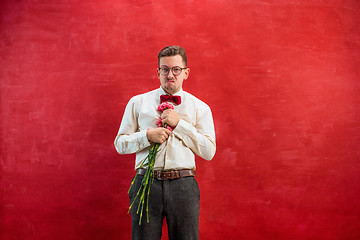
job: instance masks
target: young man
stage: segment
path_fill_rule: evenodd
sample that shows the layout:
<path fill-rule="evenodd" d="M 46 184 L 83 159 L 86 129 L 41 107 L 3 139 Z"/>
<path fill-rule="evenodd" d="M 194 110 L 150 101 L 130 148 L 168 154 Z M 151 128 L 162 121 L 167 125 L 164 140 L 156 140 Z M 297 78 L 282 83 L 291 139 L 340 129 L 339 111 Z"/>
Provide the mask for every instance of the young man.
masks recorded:
<path fill-rule="evenodd" d="M 186 240 L 199 239 L 199 207 L 200 193 L 195 177 L 195 154 L 206 160 L 212 160 L 216 150 L 214 125 L 210 107 L 194 96 L 182 90 L 183 83 L 189 76 L 190 70 L 187 66 L 187 57 L 184 49 L 178 46 L 168 46 L 161 50 L 158 55 L 159 66 L 157 73 L 161 87 L 158 89 L 132 97 L 126 107 L 120 127 L 114 143 L 116 150 L 121 154 L 137 153 L 135 167 L 139 174 L 134 183 L 129 194 L 131 204 L 140 186 L 145 170 L 139 168 L 149 152 L 149 147 L 156 143 L 160 144 L 154 165 L 155 173 L 154 180 L 152 184 L 149 199 L 149 224 L 146 220 L 146 214 L 143 214 L 142 224 L 139 226 L 139 216 L 136 212 L 138 204 L 134 204 L 135 208 L 131 210 L 132 226 L 132 239 L 161 240 L 163 218 L 166 218 L 170 240 Z M 161 101 L 169 101 L 175 109 L 168 109 L 162 112 L 156 110 Z M 173 131 L 157 126 L 157 121 L 160 117 L 165 124 L 172 127 Z"/>

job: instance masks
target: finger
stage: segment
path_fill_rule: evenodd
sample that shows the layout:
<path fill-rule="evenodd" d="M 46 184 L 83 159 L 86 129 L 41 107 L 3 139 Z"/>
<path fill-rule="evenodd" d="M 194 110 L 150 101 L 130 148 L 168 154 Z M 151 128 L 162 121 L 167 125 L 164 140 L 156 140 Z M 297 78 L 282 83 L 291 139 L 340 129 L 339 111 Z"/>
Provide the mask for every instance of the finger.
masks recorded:
<path fill-rule="evenodd" d="M 160 115 L 165 116 L 169 116 L 171 114 L 173 113 L 171 112 L 175 110 L 169 109 L 166 110 Z"/>
<path fill-rule="evenodd" d="M 165 112 L 165 111 L 160 115 L 160 119 L 161 117 L 162 119 L 168 116 L 168 112 Z"/>
<path fill-rule="evenodd" d="M 165 131 L 167 135 L 170 135 L 172 132 L 168 129 L 164 128 Z"/>
<path fill-rule="evenodd" d="M 164 139 L 167 139 L 169 135 L 168 135 L 166 131 L 162 133 L 164 134 L 162 136 L 166 138 Z M 164 130 L 166 130 L 165 128 Z"/>
<path fill-rule="evenodd" d="M 164 124 L 166 124 L 170 125 L 170 121 L 169 117 L 167 117 L 163 119 L 162 122 Z"/>

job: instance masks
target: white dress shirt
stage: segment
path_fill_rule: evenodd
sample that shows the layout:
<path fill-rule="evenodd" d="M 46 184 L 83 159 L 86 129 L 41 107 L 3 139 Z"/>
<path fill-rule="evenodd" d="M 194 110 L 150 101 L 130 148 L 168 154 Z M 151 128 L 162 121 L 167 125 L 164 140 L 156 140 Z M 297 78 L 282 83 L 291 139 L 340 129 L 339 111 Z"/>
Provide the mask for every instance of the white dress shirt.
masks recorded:
<path fill-rule="evenodd" d="M 194 96 L 182 90 L 173 95 L 181 96 L 181 105 L 172 104 L 180 119 L 176 127 L 166 141 L 160 145 L 156 158 L 154 168 L 156 170 L 183 169 L 195 169 L 195 154 L 206 160 L 211 160 L 215 154 L 216 149 L 214 123 L 211 111 L 209 106 Z M 120 127 L 114 142 L 115 147 L 118 153 L 123 154 L 127 154 L 136 153 L 136 158 L 135 169 L 138 168 L 149 153 L 149 149 L 154 143 L 149 142 L 146 135 L 147 129 L 157 128 L 156 121 L 160 118 L 161 112 L 156 109 L 160 103 L 160 95 L 166 94 L 161 86 L 160 88 L 149 92 L 132 97 L 126 107 Z"/>

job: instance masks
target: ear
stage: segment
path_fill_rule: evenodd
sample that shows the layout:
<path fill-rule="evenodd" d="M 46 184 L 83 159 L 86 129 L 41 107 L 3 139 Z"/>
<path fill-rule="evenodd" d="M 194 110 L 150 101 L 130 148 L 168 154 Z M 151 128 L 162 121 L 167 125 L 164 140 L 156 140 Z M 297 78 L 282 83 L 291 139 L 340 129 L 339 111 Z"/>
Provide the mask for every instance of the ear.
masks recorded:
<path fill-rule="evenodd" d="M 157 76 L 160 80 L 160 72 L 158 67 L 157 70 Z"/>
<path fill-rule="evenodd" d="M 185 76 L 184 80 L 186 80 L 189 76 L 190 72 L 190 68 L 186 68 L 184 74 L 185 72 Z"/>

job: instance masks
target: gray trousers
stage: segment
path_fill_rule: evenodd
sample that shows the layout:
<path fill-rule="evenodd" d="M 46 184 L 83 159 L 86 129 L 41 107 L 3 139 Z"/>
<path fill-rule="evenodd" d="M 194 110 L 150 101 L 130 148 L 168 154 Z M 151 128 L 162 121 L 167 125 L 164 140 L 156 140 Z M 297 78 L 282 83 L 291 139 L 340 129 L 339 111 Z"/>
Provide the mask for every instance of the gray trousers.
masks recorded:
<path fill-rule="evenodd" d="M 166 218 L 168 228 L 169 240 L 199 240 L 199 210 L 200 192 L 197 182 L 194 177 L 186 177 L 172 180 L 157 180 L 155 179 L 151 186 L 149 204 L 149 223 L 147 223 L 147 218 L 145 208 L 143 213 L 141 226 L 139 223 L 140 214 L 136 213 L 138 205 L 138 198 L 133 206 L 131 211 L 132 227 L 132 240 L 160 240 L 162 235 L 162 227 L 164 218 Z M 131 204 L 140 186 L 143 176 L 137 176 L 133 186 L 129 194 Z"/>

